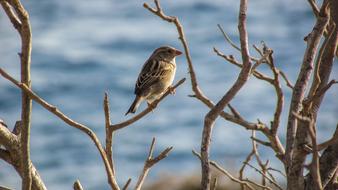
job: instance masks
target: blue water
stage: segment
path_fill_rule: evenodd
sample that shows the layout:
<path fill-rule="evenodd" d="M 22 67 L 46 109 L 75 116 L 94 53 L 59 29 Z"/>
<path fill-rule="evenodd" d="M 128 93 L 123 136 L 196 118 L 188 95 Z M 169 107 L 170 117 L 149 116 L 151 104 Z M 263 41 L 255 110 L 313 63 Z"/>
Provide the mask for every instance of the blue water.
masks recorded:
<path fill-rule="evenodd" d="M 109 93 L 113 123 L 125 120 L 124 114 L 134 98 L 133 91 L 135 80 L 142 65 L 154 49 L 163 44 L 167 44 L 182 49 L 174 26 L 161 20 L 142 7 L 143 1 L 118 1 L 108 0 L 88 1 L 72 0 L 66 1 L 54 0 L 44 1 L 33 0 L 23 2 L 30 15 L 33 34 L 32 69 L 32 78 L 33 90 L 50 103 L 55 105 L 71 118 L 88 126 L 104 141 L 104 116 L 102 106 L 104 91 Z M 114 155 L 119 183 L 123 184 L 131 176 L 134 183 L 142 168 L 152 137 L 157 137 L 155 154 L 169 146 L 175 147 L 169 157 L 162 161 L 152 169 L 147 182 L 157 179 L 162 174 L 179 176 L 200 172 L 200 163 L 191 153 L 192 149 L 199 149 L 204 117 L 208 109 L 198 101 L 187 96 L 192 92 L 189 80 L 177 90 L 176 95 L 167 97 L 155 111 L 136 123 L 116 133 L 114 140 Z M 225 42 L 216 25 L 220 23 L 233 40 L 238 44 L 237 23 L 237 13 L 239 4 L 237 0 L 222 1 L 218 0 L 208 2 L 203 0 L 167 1 L 163 0 L 162 5 L 166 13 L 178 16 L 183 24 L 200 86 L 207 96 L 216 102 L 232 84 L 238 74 L 239 69 L 225 62 L 213 53 L 212 48 L 216 47 L 226 54 L 232 54 L 240 60 L 240 55 Z M 79 178 L 85 189 L 109 189 L 103 165 L 98 153 L 90 139 L 79 131 L 67 125 L 33 102 L 31 141 L 31 157 L 41 176 L 49 189 L 71 189 L 73 182 Z M 274 50 L 275 64 L 285 72 L 294 84 L 305 49 L 303 38 L 309 33 L 314 23 L 314 19 L 310 8 L 305 1 L 283 0 L 258 0 L 249 2 L 248 18 L 249 44 L 259 44 L 262 39 Z M 251 148 L 250 132 L 229 122 L 219 119 L 214 130 L 212 143 L 211 158 L 223 164 L 229 170 L 237 169 Z M 252 77 L 246 85 L 231 103 L 250 121 L 262 120 L 267 123 L 272 119 L 275 102 L 274 88 Z M 1 8 L 0 15 L 0 66 L 19 80 L 19 60 L 17 54 L 20 50 L 20 39 Z M 20 118 L 20 91 L 4 79 L 0 79 L 0 116 L 10 127 Z M 337 123 L 338 107 L 335 97 L 338 91 L 337 87 L 333 87 L 327 94 L 320 111 L 318 122 L 318 137 L 320 142 L 330 137 Z M 0 160 L 0 184 L 16 189 L 20 188 L 21 182 L 19 177 L 13 169 L 4 162 Z M 188 76 L 186 59 L 182 56 L 177 59 L 178 65 L 176 80 Z M 286 97 L 280 136 L 284 141 L 285 123 L 291 91 L 283 84 Z M 276 167 L 280 169 L 281 165 L 273 156 L 273 152 L 261 146 L 260 153 Z M 332 76 L 337 76 L 338 71 L 336 63 Z M 263 65 L 259 70 L 271 75 Z M 250 54 L 258 56 L 251 47 Z"/>

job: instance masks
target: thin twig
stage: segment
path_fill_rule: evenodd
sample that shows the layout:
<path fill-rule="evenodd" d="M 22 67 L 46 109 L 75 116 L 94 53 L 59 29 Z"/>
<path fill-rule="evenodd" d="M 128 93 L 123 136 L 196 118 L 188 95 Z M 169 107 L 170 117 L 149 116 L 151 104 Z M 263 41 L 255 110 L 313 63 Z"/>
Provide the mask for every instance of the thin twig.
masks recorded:
<path fill-rule="evenodd" d="M 285 173 L 284 173 L 281 171 L 277 169 L 270 167 L 266 169 L 269 170 L 274 171 L 280 174 L 285 177 L 286 177 Z"/>
<path fill-rule="evenodd" d="M 251 136 L 250 138 L 258 143 L 260 143 L 262 145 L 269 147 L 271 147 L 271 143 L 269 142 L 264 141 L 259 139 L 255 137 L 253 137 Z"/>
<path fill-rule="evenodd" d="M 232 106 L 231 105 L 229 102 L 228 106 L 231 111 L 236 118 L 242 119 L 242 118 L 239 112 Z"/>
<path fill-rule="evenodd" d="M 218 49 L 215 48 L 213 49 L 216 54 L 224 59 L 230 63 L 240 68 L 242 68 L 243 65 L 236 60 L 232 55 L 228 56 L 225 55 L 218 50 Z M 271 84 L 273 83 L 273 79 L 256 70 L 252 70 L 252 74 L 258 79 L 264 80 L 265 81 Z"/>
<path fill-rule="evenodd" d="M 263 190 L 267 189 L 265 190 L 272 190 L 272 188 L 270 188 L 270 187 L 259 184 L 253 181 L 248 179 L 244 179 L 243 181 L 245 181 L 254 185 L 258 187 L 263 189 Z"/>
<path fill-rule="evenodd" d="M 315 16 L 318 17 L 319 15 L 319 9 L 316 3 L 315 4 L 315 0 L 308 0 L 309 3 Z"/>
<path fill-rule="evenodd" d="M 255 50 L 259 53 L 261 57 L 264 57 L 264 55 L 262 51 L 254 44 L 253 46 Z M 263 41 L 262 43 L 264 43 Z"/>
<path fill-rule="evenodd" d="M 261 169 L 261 171 L 265 176 L 267 170 L 266 170 L 268 162 L 265 164 L 263 164 L 263 163 L 258 152 L 257 147 L 256 141 L 252 140 L 252 149 L 257 162 Z M 266 185 L 266 181 L 264 177 L 262 177 L 262 185 L 264 186 Z M 253 129 L 252 133 L 252 137 L 255 138 L 255 132 Z"/>
<path fill-rule="evenodd" d="M 240 52 L 241 52 L 241 49 L 237 46 L 239 45 L 236 45 L 226 33 L 223 29 L 219 23 L 218 25 L 217 25 L 223 35 L 223 36 L 228 43 L 236 50 Z M 253 61 L 257 62 L 258 60 L 259 59 L 251 56 L 250 55 L 250 59 Z"/>
<path fill-rule="evenodd" d="M 122 190 L 127 190 L 127 189 L 130 184 L 132 179 L 130 178 L 129 178 L 126 183 L 123 187 Z"/>
<path fill-rule="evenodd" d="M 12 190 L 12 189 L 4 186 L 0 186 L 0 190 Z"/>
<path fill-rule="evenodd" d="M 331 86 L 338 83 L 338 81 L 334 80 L 332 80 L 322 88 L 319 90 L 313 95 L 308 98 L 309 99 L 304 100 L 305 105 L 306 104 L 309 104 L 317 99 L 318 99 L 323 96 L 326 92 L 326 91 L 330 89 Z"/>
<path fill-rule="evenodd" d="M 275 90 L 277 98 L 275 111 L 274 114 L 274 118 L 271 125 L 271 132 L 272 136 L 276 137 L 279 125 L 284 103 L 284 95 L 279 80 L 279 72 L 275 66 L 273 55 L 273 50 L 267 47 L 265 43 L 263 43 L 263 54 L 267 56 L 267 58 L 266 60 L 269 66 L 269 67 L 273 73 L 274 77 L 273 80 L 273 84 L 272 84 Z"/>
<path fill-rule="evenodd" d="M 243 164 L 239 171 L 239 180 L 245 180 L 243 179 L 244 177 L 244 171 L 246 166 L 247 165 Z M 252 150 L 248 155 L 245 160 L 244 162 L 249 162 L 252 158 L 253 154 L 254 156 L 254 151 Z M 241 184 L 241 189 L 244 190 L 245 190 L 245 185 Z"/>
<path fill-rule="evenodd" d="M 286 75 L 283 71 L 279 70 L 279 72 L 286 83 L 286 84 L 289 88 L 293 90 L 294 88 L 294 87 L 291 83 L 289 79 L 288 79 Z"/>
<path fill-rule="evenodd" d="M 249 163 L 244 163 L 247 165 L 252 168 L 259 173 L 265 178 L 272 184 L 277 188 L 281 190 L 282 190 L 284 189 L 280 186 L 273 180 L 268 176 L 265 174 L 260 170 Z"/>
<path fill-rule="evenodd" d="M 308 117 L 304 117 L 296 113 L 293 113 L 298 120 L 301 120 L 308 123 L 308 129 L 312 143 L 312 151 L 313 155 L 310 169 L 310 172 L 312 176 L 315 187 L 316 190 L 321 190 L 323 189 L 320 172 L 319 159 L 317 143 L 316 136 L 316 132 L 315 121 L 312 119 Z"/>
<path fill-rule="evenodd" d="M 254 190 L 254 188 L 249 184 L 245 181 L 238 179 L 233 176 L 228 172 L 220 166 L 215 162 L 213 161 L 209 161 L 211 165 L 221 172 L 223 174 L 228 177 L 228 178 L 234 182 L 238 183 L 238 184 L 246 186 L 249 189 Z M 192 150 L 192 153 L 196 156 L 201 160 L 202 159 L 201 155 L 194 150 Z"/>
<path fill-rule="evenodd" d="M 83 190 L 83 188 L 79 180 L 77 180 L 75 181 L 73 186 L 74 190 Z"/>
<path fill-rule="evenodd" d="M 105 92 L 104 100 L 104 104 L 105 122 L 106 140 L 106 142 L 105 149 L 110 166 L 111 166 L 113 175 L 116 176 L 115 171 L 113 159 L 112 145 L 113 139 L 113 132 L 110 126 L 111 124 L 110 115 L 109 102 L 108 98 L 108 94 L 109 93 Z"/>
<path fill-rule="evenodd" d="M 227 56 L 222 53 L 214 47 L 214 51 L 218 56 L 222 57 L 229 62 L 239 67 L 242 67 L 242 64 L 236 61 L 233 56 Z M 271 83 L 272 79 L 259 72 L 254 69 L 252 69 L 252 72 L 256 78 L 265 80 L 266 81 Z M 237 45 L 232 42 L 230 38 L 224 31 L 220 25 L 218 25 L 222 33 L 226 40 L 227 41 L 237 50 L 240 51 L 240 50 Z M 287 86 L 291 89 L 293 89 L 293 86 L 286 76 L 284 72 L 276 68 L 276 71 L 281 74 L 286 83 Z M 255 66 L 252 67 L 255 68 L 264 60 L 262 59 L 260 59 L 250 56 L 250 59 L 255 62 L 256 62 Z M 256 45 L 253 45 L 254 49 L 259 52 L 259 53 L 263 58 L 263 54 L 259 48 L 258 49 Z"/>
<path fill-rule="evenodd" d="M 233 42 L 232 41 L 228 35 L 227 35 L 223 29 L 220 24 L 217 24 L 217 25 L 219 29 L 223 35 L 224 39 L 234 48 L 239 51 L 241 51 L 241 49 Z"/>
<path fill-rule="evenodd" d="M 159 155 L 154 158 L 153 157 L 153 152 L 156 139 L 154 138 L 153 137 L 152 142 L 149 151 L 147 159 L 146 158 L 145 162 L 141 175 L 140 175 L 136 185 L 135 188 L 135 190 L 139 190 L 141 189 L 145 179 L 147 176 L 151 167 L 163 159 L 167 157 L 169 153 L 172 149 L 174 147 L 169 147 L 162 151 Z"/>
<path fill-rule="evenodd" d="M 14 14 L 13 7 L 6 1 L 0 1 L 0 3 L 5 11 L 8 17 L 16 30 L 21 31 L 21 24 L 22 26 L 21 22 L 16 14 L 15 12 Z"/>

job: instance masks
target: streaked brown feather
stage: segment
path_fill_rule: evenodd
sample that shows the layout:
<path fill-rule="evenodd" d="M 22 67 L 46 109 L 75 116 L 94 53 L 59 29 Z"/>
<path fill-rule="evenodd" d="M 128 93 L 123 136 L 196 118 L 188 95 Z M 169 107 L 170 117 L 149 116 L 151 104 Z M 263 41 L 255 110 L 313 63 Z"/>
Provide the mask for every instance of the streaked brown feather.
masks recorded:
<path fill-rule="evenodd" d="M 154 60 L 152 61 L 147 61 L 147 62 L 143 67 L 140 73 L 135 86 L 135 94 L 139 95 L 143 91 L 151 86 L 163 77 L 168 72 L 165 72 L 164 67 L 166 63 L 163 61 Z"/>

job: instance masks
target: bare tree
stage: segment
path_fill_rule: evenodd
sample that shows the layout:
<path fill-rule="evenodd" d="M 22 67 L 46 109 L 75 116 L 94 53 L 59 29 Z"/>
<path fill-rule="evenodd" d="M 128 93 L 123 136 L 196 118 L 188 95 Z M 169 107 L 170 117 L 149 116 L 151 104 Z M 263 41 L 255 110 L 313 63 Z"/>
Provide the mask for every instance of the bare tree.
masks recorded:
<path fill-rule="evenodd" d="M 252 45 L 260 57 L 251 56 L 249 50 L 248 33 L 246 29 L 246 23 L 248 4 L 247 0 L 241 0 L 238 17 L 239 47 L 234 43 L 219 25 L 218 26 L 226 41 L 235 49 L 241 53 L 241 59 L 237 60 L 234 56 L 225 54 L 214 48 L 216 55 L 241 69 L 236 80 L 230 89 L 226 90 L 223 97 L 215 103 L 208 98 L 199 87 L 188 45 L 182 25 L 177 17 L 166 15 L 160 5 L 159 0 L 154 0 L 155 9 L 145 3 L 144 7 L 155 15 L 166 21 L 175 25 L 181 43 L 184 49 L 189 70 L 191 85 L 194 97 L 209 108 L 209 112 L 205 115 L 202 135 L 200 152 L 192 151 L 201 160 L 201 190 L 216 189 L 217 183 L 216 179 L 211 183 L 211 173 L 213 168 L 240 185 L 242 189 L 283 189 L 282 185 L 276 179 L 275 175 L 278 174 L 286 178 L 288 190 L 337 189 L 338 165 L 338 125 L 333 137 L 324 142 L 318 144 L 316 136 L 318 110 L 324 98 L 326 92 L 337 82 L 333 80 L 329 81 L 334 59 L 338 51 L 338 0 L 324 0 L 320 7 L 312 0 L 308 1 L 317 19 L 312 31 L 305 38 L 307 46 L 297 79 L 294 86 L 284 72 L 277 68 L 273 58 L 274 51 L 263 42 L 260 46 Z M 4 121 L 0 120 L 0 143 L 3 147 L 0 151 L 0 158 L 14 167 L 22 179 L 22 189 L 26 190 L 35 189 L 47 189 L 30 159 L 30 132 L 30 117 L 32 109 L 32 101 L 34 101 L 72 127 L 76 128 L 87 135 L 95 145 L 104 164 L 108 182 L 113 190 L 128 189 L 131 178 L 122 187 L 117 183 L 114 165 L 112 145 L 114 132 L 129 126 L 151 112 L 170 92 L 169 90 L 159 99 L 152 103 L 152 105 L 130 119 L 117 124 L 111 124 L 108 93 L 105 94 L 103 104 L 105 116 L 105 145 L 101 144 L 94 131 L 89 127 L 71 119 L 57 108 L 40 97 L 31 89 L 30 72 L 31 34 L 29 16 L 19 0 L 0 0 L 2 6 L 13 25 L 17 30 L 21 38 L 21 78 L 20 82 L 7 73 L 4 69 L 0 68 L 0 75 L 12 83 L 22 91 L 22 98 L 21 119 L 17 122 L 12 131 L 9 130 Z M 239 177 L 232 175 L 216 162 L 210 159 L 210 151 L 212 132 L 215 122 L 219 117 L 252 131 L 251 141 L 252 145 L 252 150 L 248 155 L 239 171 Z M 262 122 L 251 122 L 244 118 L 237 109 L 230 104 L 231 101 L 252 76 L 269 84 L 275 89 L 276 105 L 270 125 Z M 153 159 L 152 155 L 155 143 L 155 137 L 152 142 L 142 171 L 134 189 L 141 189 L 145 179 L 151 167 L 166 157 L 172 149 L 172 147 L 166 149 Z M 282 144 L 278 135 L 284 106 L 284 90 L 280 82 L 285 82 L 292 94 L 287 121 L 286 144 Z M 284 172 L 270 166 L 269 160 L 264 161 L 259 154 L 258 145 L 270 147 L 284 167 Z M 257 182 L 244 177 L 244 170 L 249 167 L 261 175 L 261 182 Z M 272 77 L 257 70 L 261 64 L 267 64 L 272 74 Z M 74 189 L 84 189 L 78 179 L 74 184 Z M 256 132 L 263 134 L 267 140 L 262 140 L 256 137 Z M 173 86 L 177 89 L 186 79 L 182 79 Z M 254 158 L 257 162 L 258 168 L 251 163 Z M 312 157 L 311 162 L 307 165 L 306 158 Z M 304 169 L 309 169 L 308 173 L 304 177 Z M 311 74 L 314 74 L 311 82 Z M 323 151 L 320 156 L 319 151 Z"/>
<path fill-rule="evenodd" d="M 277 158 L 283 163 L 286 175 L 279 171 L 268 166 L 268 161 L 264 165 L 257 153 L 257 146 L 253 144 L 253 150 L 248 156 L 240 172 L 240 177 L 236 180 L 224 172 L 230 179 L 239 183 L 243 189 L 247 188 L 252 189 L 243 179 L 243 171 L 246 165 L 251 166 L 248 162 L 254 154 L 261 169 L 256 169 L 263 176 L 261 188 L 266 189 L 266 179 L 271 176 L 270 182 L 276 187 L 280 188 L 270 171 L 277 171 L 287 177 L 287 189 L 291 190 L 308 189 L 329 189 L 329 183 L 337 183 L 337 145 L 337 136 L 321 144 L 317 144 L 316 137 L 316 120 L 318 110 L 326 92 L 336 81 L 329 81 L 333 60 L 337 52 L 337 18 L 338 2 L 333 0 L 324 0 L 320 9 L 314 0 L 309 1 L 317 21 L 311 32 L 305 39 L 307 45 L 298 78 L 294 87 L 284 73 L 274 65 L 273 52 L 264 42 L 262 48 L 254 47 L 261 57 L 255 58 L 249 54 L 248 46 L 248 35 L 246 29 L 247 0 L 241 0 L 238 18 L 238 27 L 240 43 L 239 47 L 233 43 L 226 33 L 219 27 L 227 42 L 242 54 L 240 62 L 231 55 L 225 55 L 215 48 L 213 49 L 217 55 L 223 58 L 228 62 L 242 68 L 237 79 L 232 86 L 215 105 L 201 90 L 198 84 L 189 50 L 182 26 L 177 17 L 165 15 L 158 0 L 154 0 L 156 8 L 152 8 L 147 3 L 143 6 L 164 20 L 175 24 L 180 39 L 184 48 L 188 65 L 194 97 L 210 108 L 204 119 L 204 128 L 202 134 L 200 154 L 194 153 L 200 158 L 202 171 L 201 187 L 205 190 L 210 188 L 210 164 L 219 169 L 220 166 L 209 160 L 209 155 L 211 136 L 215 121 L 219 116 L 228 121 L 232 122 L 250 130 L 258 131 L 265 135 L 268 141 L 264 141 L 252 136 L 252 140 L 270 148 L 275 152 Z M 270 127 L 260 121 L 256 123 L 248 121 L 233 107 L 229 103 L 243 86 L 251 75 L 272 85 L 276 93 L 276 107 Z M 284 147 L 277 134 L 280 124 L 280 118 L 283 111 L 284 101 L 283 89 L 280 84 L 280 80 L 284 80 L 292 92 L 292 96 L 287 125 L 286 143 Z M 262 64 L 267 64 L 273 74 L 273 78 L 255 70 Z M 303 171 L 306 167 L 305 160 L 312 152 L 312 162 L 308 167 L 310 171 L 307 176 L 303 176 Z M 318 151 L 325 149 L 322 156 L 318 156 Z M 310 83 L 310 74 L 314 72 L 312 83 Z M 324 42 L 320 44 L 320 38 L 324 38 Z M 305 95 L 307 88 L 310 88 L 309 93 Z M 223 110 L 227 106 L 230 112 Z"/>

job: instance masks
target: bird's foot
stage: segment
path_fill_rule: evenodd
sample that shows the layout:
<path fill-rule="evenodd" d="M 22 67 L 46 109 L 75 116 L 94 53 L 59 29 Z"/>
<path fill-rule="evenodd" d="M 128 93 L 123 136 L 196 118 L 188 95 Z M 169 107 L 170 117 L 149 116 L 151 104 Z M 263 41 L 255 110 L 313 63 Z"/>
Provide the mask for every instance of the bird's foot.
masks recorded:
<path fill-rule="evenodd" d="M 176 89 L 172 86 L 169 86 L 168 89 L 169 93 L 173 95 L 176 93 Z"/>
<path fill-rule="evenodd" d="M 150 108 L 152 112 L 153 112 L 156 107 L 157 106 L 153 103 L 151 103 L 147 102 L 148 108 Z"/>

